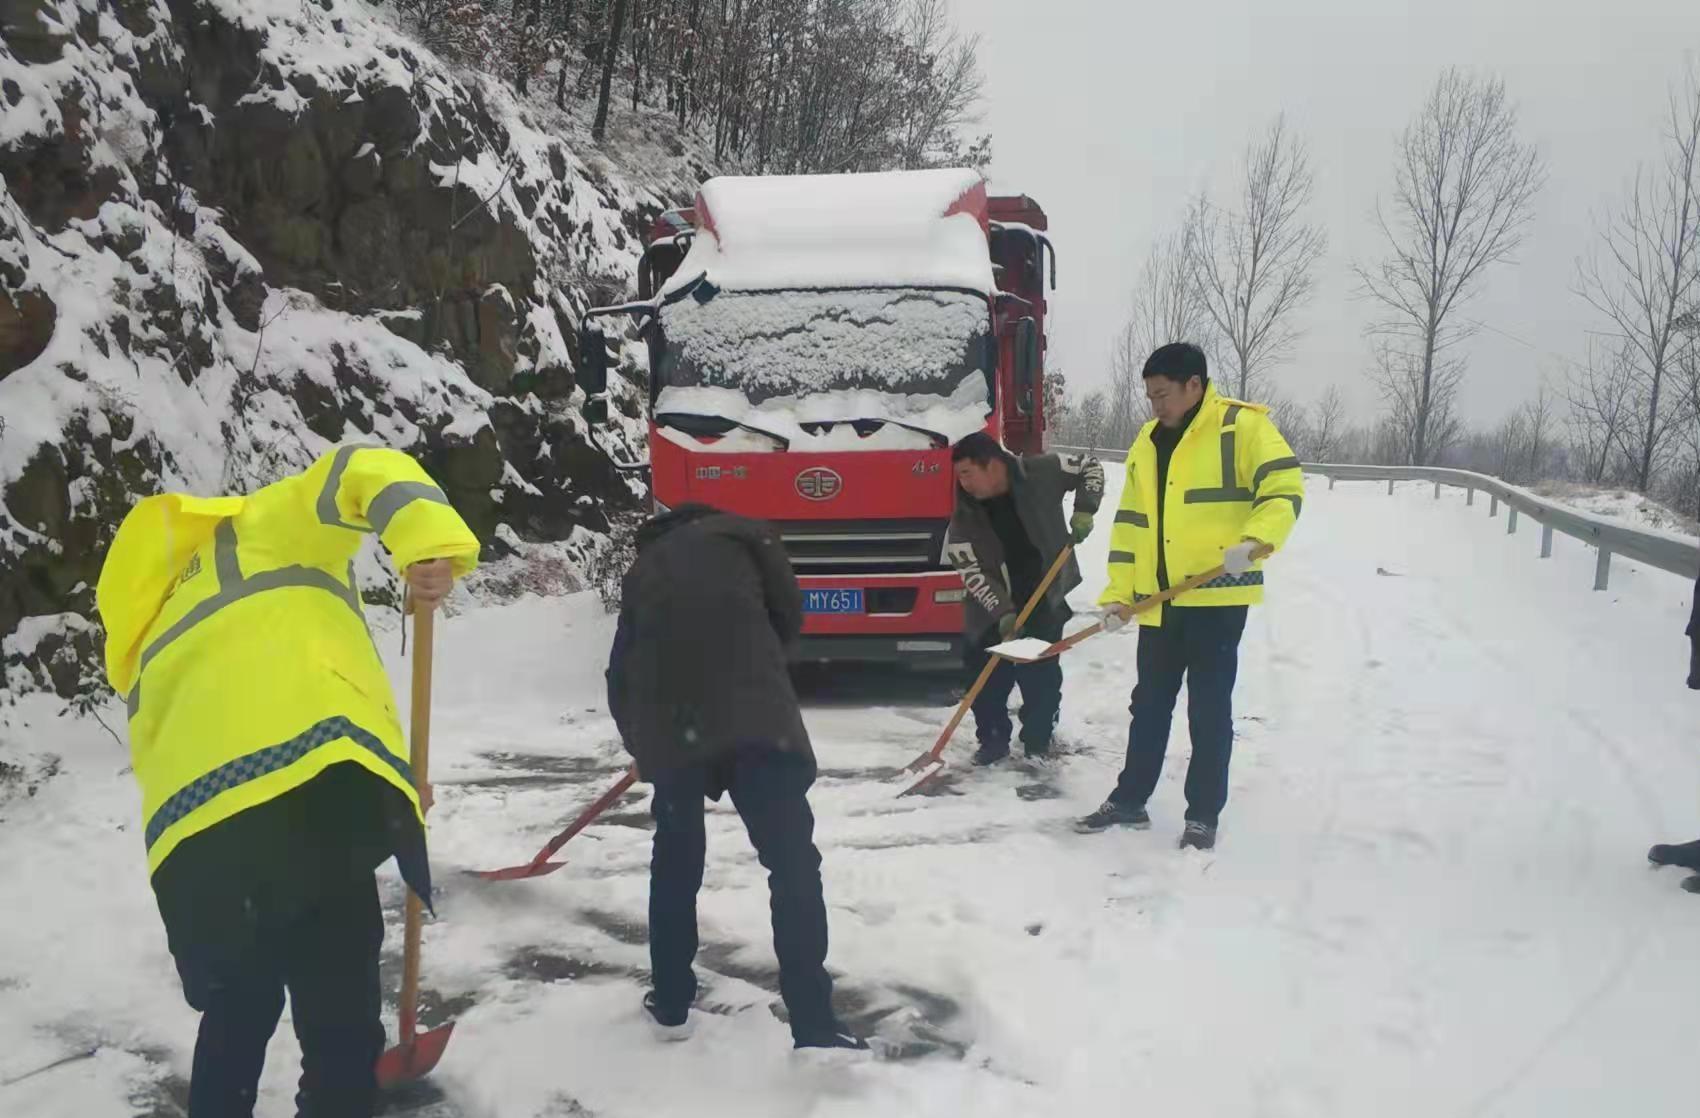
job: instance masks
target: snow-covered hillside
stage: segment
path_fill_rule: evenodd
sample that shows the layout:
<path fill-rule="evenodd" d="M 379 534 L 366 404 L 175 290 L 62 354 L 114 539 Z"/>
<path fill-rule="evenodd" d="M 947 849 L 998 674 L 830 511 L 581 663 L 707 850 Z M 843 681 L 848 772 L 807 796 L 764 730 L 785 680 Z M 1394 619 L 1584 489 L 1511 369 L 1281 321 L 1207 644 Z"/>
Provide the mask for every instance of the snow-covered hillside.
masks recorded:
<path fill-rule="evenodd" d="M 0 174 L 0 670 L 7 689 L 49 684 L 69 698 L 93 649 L 92 592 L 105 542 L 134 496 L 167 487 L 205 493 L 248 490 L 297 468 L 339 440 L 375 441 L 418 453 L 498 557 L 524 541 L 561 541 L 607 530 L 607 517 L 638 504 L 632 481 L 612 468 L 573 410 L 571 330 L 584 307 L 625 295 L 645 225 L 663 207 L 684 202 L 709 170 L 699 151 L 661 126 L 650 139 L 639 113 L 597 149 L 579 112 L 519 103 L 504 83 L 448 67 L 387 24 L 388 11 L 351 0 L 27 0 L 0 9 Z M 365 570 L 370 590 L 385 590 L 376 567 Z M 627 458 L 629 430 L 611 436 Z"/>
<path fill-rule="evenodd" d="M 1220 847 L 1211 856 L 1176 852 L 1186 735 L 1182 718 L 1149 832 L 1076 836 L 1068 824 L 1107 792 L 1120 762 L 1135 642 L 1106 635 L 1068 654 L 1062 759 L 1041 771 L 967 769 L 970 727 L 952 748 L 954 781 L 938 797 L 895 800 L 881 779 L 929 744 L 949 713 L 947 688 L 921 678 L 841 674 L 815 683 L 805 705 L 823 771 L 815 793 L 842 1013 L 887 1040 L 896 1059 L 833 1071 L 794 1064 L 778 1020 L 765 879 L 727 805 L 710 811 L 710 865 L 702 903 L 704 1024 L 688 1044 L 660 1046 L 641 1025 L 649 820 L 638 792 L 566 848 L 568 868 L 535 882 L 486 884 L 459 871 L 520 862 L 624 767 L 600 688 L 611 622 L 589 594 L 471 611 L 439 629 L 432 849 L 442 890 L 424 954 L 430 1019 L 458 1018 L 431 1113 L 473 1116 L 1046 1116 L 1142 1113 L 1306 1118 L 1683 1116 L 1692 1113 L 1700 994 L 1700 900 L 1642 862 L 1650 842 L 1700 835 L 1700 703 L 1683 686 L 1688 583 L 1621 562 L 1608 595 L 1589 592 L 1592 557 L 1569 540 L 1541 562 L 1532 532 L 1508 537 L 1460 492 L 1313 481 L 1305 513 L 1244 642 L 1234 779 Z M 68 1056 L 93 1055 L 0 1089 L 0 1112 L 43 1118 L 176 1115 L 194 1033 L 148 892 L 126 753 L 93 722 L 64 721 L 41 695 L 0 714 L 0 732 L 56 752 L 63 776 L 0 804 L 0 896 L 23 899 L 0 924 L 0 1082 Z M 286 1026 L 273 1042 L 260 1114 L 288 1115 L 296 1047 Z M 1101 583 L 1108 534 L 1103 523 L 1083 550 L 1082 606 Z M 385 882 L 393 922 L 401 890 Z"/>

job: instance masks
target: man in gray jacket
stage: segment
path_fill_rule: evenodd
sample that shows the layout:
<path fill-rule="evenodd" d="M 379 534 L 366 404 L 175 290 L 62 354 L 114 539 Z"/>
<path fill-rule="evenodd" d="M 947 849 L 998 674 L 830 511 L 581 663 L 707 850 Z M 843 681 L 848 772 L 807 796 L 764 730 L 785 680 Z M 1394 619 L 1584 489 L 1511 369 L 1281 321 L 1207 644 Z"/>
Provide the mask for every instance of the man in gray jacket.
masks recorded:
<path fill-rule="evenodd" d="M 965 628 L 970 668 L 982 671 L 991 645 L 1022 635 L 1057 641 L 1071 613 L 1065 597 L 1082 579 L 1072 555 L 1019 634 L 1015 626 L 1017 616 L 1063 549 L 1088 537 L 1105 487 L 1102 468 L 1095 458 L 1050 454 L 1017 458 L 986 433 L 978 432 L 966 437 L 953 448 L 953 468 L 958 482 L 946 553 L 962 575 L 966 589 Z M 1021 739 L 1028 758 L 1046 757 L 1059 715 L 1063 675 L 1060 662 L 1055 658 L 1028 664 L 1005 663 L 996 670 L 973 704 L 979 747 L 974 763 L 992 764 L 1008 755 L 1013 727 L 1008 710 L 1009 694 L 1018 684 L 1022 692 Z M 1074 492 L 1073 515 L 1065 522 L 1062 499 Z"/>

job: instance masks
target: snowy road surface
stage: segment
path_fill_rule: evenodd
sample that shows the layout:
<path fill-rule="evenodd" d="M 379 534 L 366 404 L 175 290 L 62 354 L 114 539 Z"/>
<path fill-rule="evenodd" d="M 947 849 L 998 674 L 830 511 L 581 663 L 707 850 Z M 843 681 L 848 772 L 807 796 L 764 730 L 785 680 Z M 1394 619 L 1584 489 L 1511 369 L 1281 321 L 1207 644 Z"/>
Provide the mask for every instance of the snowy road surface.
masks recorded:
<path fill-rule="evenodd" d="M 434 1082 L 446 1097 L 432 1112 L 481 1116 L 1066 1115 L 1148 1113 L 1279 1117 L 1694 1115 L 1700 1050 L 1700 901 L 1642 863 L 1648 843 L 1700 835 L 1700 699 L 1681 688 L 1688 587 L 1672 576 L 1619 564 L 1610 594 L 1590 593 L 1592 557 L 1570 540 L 1542 563 L 1534 530 L 1513 537 L 1460 494 L 1313 481 L 1305 515 L 1244 640 L 1232 797 L 1214 855 L 1176 853 L 1186 741 L 1182 719 L 1149 832 L 1076 837 L 1066 825 L 1107 793 L 1119 764 L 1135 642 L 1106 635 L 1069 654 L 1062 736 L 1073 751 L 1046 773 L 967 771 L 970 726 L 953 747 L 955 781 L 941 795 L 894 800 L 879 779 L 927 746 L 949 712 L 944 688 L 888 679 L 817 687 L 807 711 L 823 770 L 815 795 L 842 1012 L 890 1041 L 897 1059 L 839 1070 L 796 1066 L 778 1020 L 764 878 L 728 806 L 711 813 L 710 864 L 701 906 L 704 1025 L 686 1045 L 658 1046 L 640 1024 L 648 838 L 645 796 L 635 793 L 568 849 L 569 868 L 532 883 L 485 884 L 458 871 L 519 862 L 624 765 L 600 693 L 610 623 L 590 596 L 467 612 L 440 625 L 432 850 L 442 891 L 426 943 L 427 1020 L 453 1014 L 460 1026 Z M 91 1049 L 94 1056 L 0 1087 L 0 1113 L 43 1118 L 178 1114 L 196 1022 L 182 1002 L 146 882 L 127 757 L 97 725 L 55 721 L 52 706 L 29 699 L 2 716 L 13 747 L 62 754 L 63 774 L 0 808 L 0 1082 Z M 288 1115 L 296 1043 L 284 1028 L 272 1046 L 260 1113 Z M 1102 579 L 1104 525 L 1084 549 L 1085 603 Z"/>

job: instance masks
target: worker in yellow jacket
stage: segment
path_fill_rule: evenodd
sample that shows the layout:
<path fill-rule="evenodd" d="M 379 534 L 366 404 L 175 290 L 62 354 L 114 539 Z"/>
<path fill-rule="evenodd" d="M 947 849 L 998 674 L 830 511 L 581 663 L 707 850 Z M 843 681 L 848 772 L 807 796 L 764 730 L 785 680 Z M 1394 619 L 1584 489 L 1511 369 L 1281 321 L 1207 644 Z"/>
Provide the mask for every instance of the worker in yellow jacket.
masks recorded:
<path fill-rule="evenodd" d="M 1221 397 L 1210 384 L 1205 353 L 1190 343 L 1173 343 L 1153 351 L 1142 373 L 1155 418 L 1144 426 L 1128 453 L 1123 494 L 1111 533 L 1107 588 L 1100 600 L 1103 627 L 1111 632 L 1125 625 L 1136 602 L 1221 565 L 1226 573 L 1165 605 L 1140 613 L 1136 684 L 1133 694 L 1126 764 L 1108 801 L 1077 825 L 1085 833 L 1116 826 L 1149 827 L 1147 804 L 1161 774 L 1174 706 L 1184 678 L 1188 689 L 1192 754 L 1185 786 L 1187 807 L 1181 848 L 1212 849 L 1227 793 L 1233 734 L 1231 701 L 1248 606 L 1262 602 L 1264 577 L 1259 554 L 1284 545 L 1303 507 L 1302 466 L 1263 407 Z"/>
<path fill-rule="evenodd" d="M 394 855 L 407 882 L 427 903 L 431 892 L 421 812 L 397 709 L 355 586 L 353 560 L 366 534 L 378 535 L 417 601 L 435 603 L 476 564 L 480 544 L 437 486 L 411 457 L 385 448 L 343 447 L 299 473 L 249 495 L 206 498 L 171 493 L 144 499 L 125 518 L 105 559 L 96 597 L 107 631 L 107 677 L 128 703 L 133 770 L 141 787 L 143 834 L 151 879 L 187 999 L 202 1015 L 190 1087 L 189 1118 L 244 1118 L 252 1114 L 265 1051 L 288 994 L 303 1061 L 297 1105 L 302 1116 L 368 1116 L 375 1106 L 374 1065 L 384 1046 L 378 971 L 383 922 L 373 870 Z"/>

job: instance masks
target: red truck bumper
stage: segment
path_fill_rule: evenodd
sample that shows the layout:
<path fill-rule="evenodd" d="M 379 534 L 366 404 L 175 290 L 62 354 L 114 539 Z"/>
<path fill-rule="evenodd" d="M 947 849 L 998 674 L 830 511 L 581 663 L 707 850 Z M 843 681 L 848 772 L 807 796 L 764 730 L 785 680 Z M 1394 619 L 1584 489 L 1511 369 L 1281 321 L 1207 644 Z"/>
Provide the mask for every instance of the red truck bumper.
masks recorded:
<path fill-rule="evenodd" d="M 806 594 L 811 589 L 861 589 L 865 612 L 853 614 L 806 614 L 797 661 L 853 661 L 899 663 L 916 667 L 953 669 L 962 667 L 964 653 L 962 583 L 954 571 L 921 574 L 801 576 L 799 582 Z"/>

